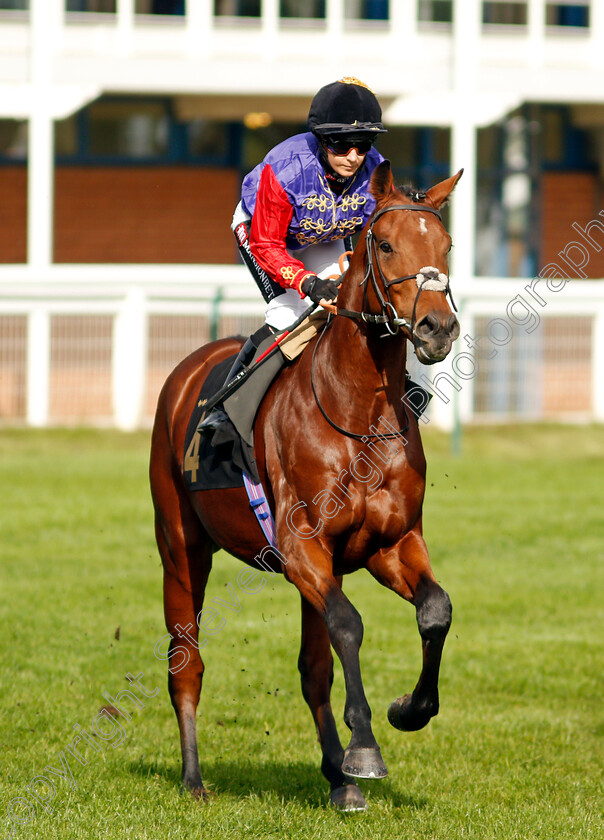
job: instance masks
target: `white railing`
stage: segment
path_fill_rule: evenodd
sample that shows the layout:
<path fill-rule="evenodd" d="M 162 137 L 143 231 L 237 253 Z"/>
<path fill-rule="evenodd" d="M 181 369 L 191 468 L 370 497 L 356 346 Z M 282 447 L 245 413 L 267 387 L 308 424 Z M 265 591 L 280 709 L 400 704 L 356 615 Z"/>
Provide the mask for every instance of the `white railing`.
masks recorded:
<path fill-rule="evenodd" d="M 37 426 L 64 424 L 106 424 L 127 430 L 150 425 L 160 387 L 171 369 L 187 354 L 210 339 L 231 334 L 248 334 L 261 323 L 264 306 L 244 267 L 237 266 L 53 266 L 45 276 L 36 276 L 25 266 L 4 267 L 0 273 L 0 420 Z M 453 281 L 462 329 L 461 336 L 447 361 L 428 369 L 411 363 L 412 376 L 434 394 L 427 417 L 440 427 L 450 429 L 458 422 L 497 419 L 563 419 L 604 421 L 604 281 L 577 280 L 567 281 L 526 280 L 481 278 L 467 284 Z"/>

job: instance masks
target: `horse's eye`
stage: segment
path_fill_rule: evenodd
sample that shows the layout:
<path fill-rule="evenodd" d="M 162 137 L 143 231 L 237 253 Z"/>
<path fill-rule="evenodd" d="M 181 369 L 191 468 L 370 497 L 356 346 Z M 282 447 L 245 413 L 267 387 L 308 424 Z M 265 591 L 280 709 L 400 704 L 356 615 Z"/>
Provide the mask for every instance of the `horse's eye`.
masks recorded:
<path fill-rule="evenodd" d="M 392 253 L 393 249 L 387 241 L 383 241 L 379 243 L 379 246 L 380 250 L 384 253 Z"/>

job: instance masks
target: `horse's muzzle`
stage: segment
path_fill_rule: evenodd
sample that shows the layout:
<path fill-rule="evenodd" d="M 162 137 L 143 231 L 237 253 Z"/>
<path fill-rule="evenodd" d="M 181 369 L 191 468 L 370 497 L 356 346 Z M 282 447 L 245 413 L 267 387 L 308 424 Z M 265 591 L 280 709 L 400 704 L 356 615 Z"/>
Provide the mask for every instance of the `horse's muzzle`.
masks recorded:
<path fill-rule="evenodd" d="M 449 353 L 453 343 L 460 335 L 460 325 L 454 314 L 446 313 L 441 316 L 437 313 L 431 311 L 419 320 L 415 326 L 413 333 L 413 341 L 416 357 L 424 364 L 432 364 L 442 361 Z"/>

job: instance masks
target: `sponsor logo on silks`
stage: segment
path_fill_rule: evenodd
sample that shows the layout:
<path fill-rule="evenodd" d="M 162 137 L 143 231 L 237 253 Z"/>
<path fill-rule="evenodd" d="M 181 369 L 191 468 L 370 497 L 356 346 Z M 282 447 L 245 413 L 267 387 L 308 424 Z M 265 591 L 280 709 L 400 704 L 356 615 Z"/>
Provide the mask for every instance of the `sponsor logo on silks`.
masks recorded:
<path fill-rule="evenodd" d="M 247 242 L 248 238 L 248 233 L 246 225 L 243 221 L 235 229 L 235 234 L 241 246 L 242 246 Z"/>

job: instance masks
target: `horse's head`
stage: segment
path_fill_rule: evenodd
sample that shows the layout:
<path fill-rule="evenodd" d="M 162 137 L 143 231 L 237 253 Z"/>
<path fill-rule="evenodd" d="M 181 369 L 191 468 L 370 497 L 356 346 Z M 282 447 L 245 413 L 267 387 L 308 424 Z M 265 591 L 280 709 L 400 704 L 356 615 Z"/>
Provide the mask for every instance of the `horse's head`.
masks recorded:
<path fill-rule="evenodd" d="M 443 360 L 451 350 L 452 343 L 459 335 L 460 327 L 446 296 L 450 299 L 447 256 L 451 246 L 451 238 L 443 226 L 439 210 L 461 177 L 463 170 L 424 193 L 405 194 L 394 188 L 390 164 L 386 161 L 377 167 L 372 177 L 371 189 L 376 201 L 376 210 L 366 229 L 365 278 L 366 311 L 383 318 L 387 329 L 393 333 L 402 327 L 412 342 L 417 357 L 423 364 L 432 364 Z"/>

